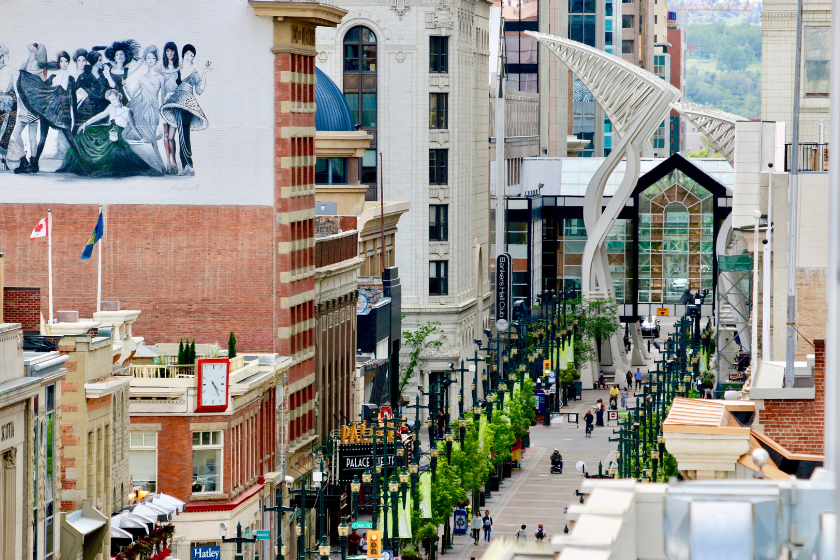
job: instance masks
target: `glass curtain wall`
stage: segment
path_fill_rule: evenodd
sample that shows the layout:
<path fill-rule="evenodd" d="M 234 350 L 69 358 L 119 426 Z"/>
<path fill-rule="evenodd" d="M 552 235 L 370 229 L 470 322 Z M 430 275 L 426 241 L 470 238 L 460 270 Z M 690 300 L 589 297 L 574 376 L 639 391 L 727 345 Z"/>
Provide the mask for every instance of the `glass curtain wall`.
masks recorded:
<path fill-rule="evenodd" d="M 686 290 L 713 289 L 714 200 L 711 193 L 678 170 L 674 170 L 639 195 L 639 303 L 678 303 Z"/>
<path fill-rule="evenodd" d="M 523 33 L 526 31 L 538 31 L 538 25 L 539 17 L 537 0 L 503 0 L 495 3 L 496 8 L 501 6 L 504 20 L 506 83 L 506 89 L 514 91 L 531 92 L 538 93 L 538 51 L 536 39 Z"/>

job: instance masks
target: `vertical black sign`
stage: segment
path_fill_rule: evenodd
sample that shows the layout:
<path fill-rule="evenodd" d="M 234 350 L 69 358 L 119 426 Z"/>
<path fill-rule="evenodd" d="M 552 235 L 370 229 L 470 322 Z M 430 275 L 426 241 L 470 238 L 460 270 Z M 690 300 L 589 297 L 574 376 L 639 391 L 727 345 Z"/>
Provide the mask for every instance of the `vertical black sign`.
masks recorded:
<path fill-rule="evenodd" d="M 510 323 L 512 310 L 511 307 L 511 293 L 510 295 L 512 272 L 512 259 L 510 253 L 503 253 L 497 256 L 496 265 L 496 327 L 498 331 L 504 331 L 508 329 Z"/>

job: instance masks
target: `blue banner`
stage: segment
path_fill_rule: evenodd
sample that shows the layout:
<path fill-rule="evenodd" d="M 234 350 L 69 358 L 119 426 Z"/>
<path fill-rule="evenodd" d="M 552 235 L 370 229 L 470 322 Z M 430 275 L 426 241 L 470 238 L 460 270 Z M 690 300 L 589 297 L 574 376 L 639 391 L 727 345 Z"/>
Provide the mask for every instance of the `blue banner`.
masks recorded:
<path fill-rule="evenodd" d="M 454 512 L 454 535 L 465 535 L 467 532 L 468 519 L 466 510 L 462 509 L 456 509 Z"/>
<path fill-rule="evenodd" d="M 220 560 L 221 555 L 220 552 L 220 546 L 207 546 L 203 547 L 196 547 L 192 548 L 192 560 Z"/>

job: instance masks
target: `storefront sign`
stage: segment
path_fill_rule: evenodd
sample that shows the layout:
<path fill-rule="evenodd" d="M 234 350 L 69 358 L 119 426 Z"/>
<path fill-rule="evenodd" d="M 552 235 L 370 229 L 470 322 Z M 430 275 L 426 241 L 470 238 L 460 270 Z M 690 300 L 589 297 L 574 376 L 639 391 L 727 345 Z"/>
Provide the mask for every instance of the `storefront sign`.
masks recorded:
<path fill-rule="evenodd" d="M 373 443 L 359 443 L 357 444 L 339 444 L 338 451 L 339 468 L 338 473 L 339 483 L 348 483 L 353 481 L 354 476 L 358 476 L 360 481 L 362 475 L 368 469 L 374 472 Z M 389 442 L 384 450 L 382 444 L 377 444 L 377 464 L 389 467 L 393 467 L 395 463 L 394 448 L 394 442 Z"/>
<path fill-rule="evenodd" d="M 372 436 L 375 434 L 381 438 L 378 441 L 382 442 L 381 437 L 385 435 L 386 431 L 376 424 L 364 422 L 362 423 L 355 423 L 341 427 L 341 434 L 340 443 L 372 443 Z M 388 441 L 393 441 L 394 437 L 394 431 L 390 429 L 386 432 Z M 390 422 L 388 425 L 389 428 L 394 427 L 394 423 Z"/>
<path fill-rule="evenodd" d="M 495 325 L 498 331 L 506 331 L 509 327 L 512 313 L 511 302 L 511 297 L 512 259 L 510 253 L 503 253 L 497 256 L 496 263 L 496 320 Z"/>
<path fill-rule="evenodd" d="M 194 547 L 192 550 L 192 560 L 220 560 L 221 556 L 220 551 L 220 546 L 207 546 L 203 547 Z"/>
<path fill-rule="evenodd" d="M 20 404 L 6 409 L 0 410 L 0 451 L 23 443 L 24 439 L 24 405 Z"/>

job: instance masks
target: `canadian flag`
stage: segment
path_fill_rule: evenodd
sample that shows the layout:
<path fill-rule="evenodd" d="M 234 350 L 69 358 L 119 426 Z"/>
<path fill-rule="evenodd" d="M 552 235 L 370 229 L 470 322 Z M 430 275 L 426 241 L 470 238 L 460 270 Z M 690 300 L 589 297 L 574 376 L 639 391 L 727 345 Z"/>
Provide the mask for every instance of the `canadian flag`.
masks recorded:
<path fill-rule="evenodd" d="M 49 218 L 42 218 L 38 223 L 33 230 L 30 236 L 31 240 L 42 237 L 46 237 L 49 232 Z"/>

